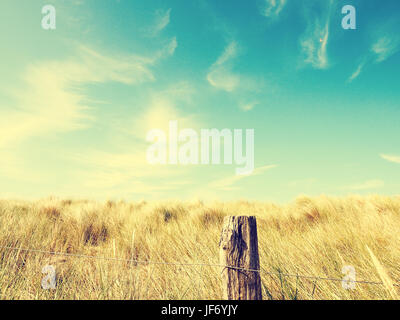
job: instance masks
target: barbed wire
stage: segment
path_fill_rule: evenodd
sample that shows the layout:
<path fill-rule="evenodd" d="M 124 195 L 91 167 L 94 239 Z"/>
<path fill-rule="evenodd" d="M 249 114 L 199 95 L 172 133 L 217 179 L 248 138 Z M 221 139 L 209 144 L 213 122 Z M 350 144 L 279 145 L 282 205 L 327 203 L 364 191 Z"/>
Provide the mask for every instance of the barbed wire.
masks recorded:
<path fill-rule="evenodd" d="M 8 250 L 19 251 L 31 252 L 44 254 L 64 256 L 70 257 L 83 258 L 102 260 L 121 262 L 134 263 L 138 264 L 159 265 L 187 266 L 206 266 L 226 268 L 235 269 L 243 271 L 260 272 L 260 270 L 254 269 L 243 268 L 241 267 L 229 266 L 218 264 L 196 263 L 177 263 L 162 261 L 148 261 L 132 259 L 128 259 L 108 257 L 95 256 L 91 255 L 80 254 L 66 253 L 53 251 L 49 251 L 38 249 L 32 249 L 12 247 L 6 247 L 0 247 L 0 249 L 4 249 Z"/>
<path fill-rule="evenodd" d="M 273 272 L 265 270 L 261 267 L 261 269 L 252 269 L 241 267 L 231 266 L 218 264 L 200 263 L 178 263 L 162 261 L 148 261 L 132 259 L 126 259 L 114 257 L 105 257 L 81 254 L 68 253 L 38 249 L 12 247 L 8 246 L 0 247 L 2 249 L 13 251 L 20 251 L 62 256 L 68 257 L 92 259 L 109 261 L 133 263 L 139 264 L 156 265 L 182 266 L 186 267 L 193 266 L 202 266 L 217 267 L 225 269 L 231 269 L 243 271 L 263 273 L 273 276 L 293 277 L 298 278 L 313 280 L 356 283 L 362 284 L 381 285 L 385 284 L 382 282 L 366 280 L 346 280 L 338 278 L 307 275 L 279 272 Z M 393 286 L 400 287 L 400 284 L 394 282 Z"/>
<path fill-rule="evenodd" d="M 271 272 L 263 270 L 260 270 L 266 274 L 278 276 L 277 275 L 281 276 L 301 278 L 313 280 L 331 281 L 342 282 L 356 283 L 365 284 L 382 285 L 385 283 L 381 282 L 365 280 L 346 280 L 338 278 L 329 277 L 313 276 L 297 274 L 286 273 L 282 272 Z M 399 286 L 400 288 L 400 284 L 392 284 L 395 286 Z"/>

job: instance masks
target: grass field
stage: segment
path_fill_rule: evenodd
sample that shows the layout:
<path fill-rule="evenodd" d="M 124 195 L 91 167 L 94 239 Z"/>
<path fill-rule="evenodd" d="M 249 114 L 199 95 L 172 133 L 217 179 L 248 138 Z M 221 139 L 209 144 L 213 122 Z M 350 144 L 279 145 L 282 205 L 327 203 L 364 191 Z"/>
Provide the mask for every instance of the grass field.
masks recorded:
<path fill-rule="evenodd" d="M 5 247 L 27 248 L 104 257 L 178 263 L 195 263 L 218 264 L 218 243 L 224 215 L 253 215 L 257 216 L 261 268 L 266 271 L 339 278 L 343 278 L 342 269 L 343 265 L 352 265 L 357 271 L 357 280 L 383 281 L 383 285 L 357 284 L 355 291 L 342 289 L 341 282 L 274 276 L 261 272 L 264 299 L 399 299 L 400 288 L 392 285 L 400 279 L 400 197 L 367 196 L 350 196 L 345 198 L 321 197 L 311 198 L 301 196 L 288 205 L 243 201 L 222 203 L 184 202 L 137 203 L 113 202 L 99 203 L 88 201 L 49 199 L 32 202 L 1 200 L 0 208 L 0 299 L 220 299 L 222 295 L 220 275 L 221 271 L 218 267 L 139 264 L 133 262 L 60 256 L 41 253 L 5 249 Z M 57 287 L 54 291 L 41 289 L 42 269 L 47 264 L 55 266 L 57 274 Z"/>

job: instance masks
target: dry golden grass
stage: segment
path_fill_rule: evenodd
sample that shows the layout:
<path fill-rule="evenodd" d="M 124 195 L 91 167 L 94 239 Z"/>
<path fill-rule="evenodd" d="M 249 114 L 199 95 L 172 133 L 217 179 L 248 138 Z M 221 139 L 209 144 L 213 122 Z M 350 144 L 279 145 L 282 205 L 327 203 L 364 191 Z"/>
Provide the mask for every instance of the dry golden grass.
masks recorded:
<path fill-rule="evenodd" d="M 356 290 L 344 290 L 340 282 L 302 279 L 273 276 L 262 273 L 264 299 L 391 299 L 399 297 L 399 287 L 392 286 L 400 277 L 400 197 L 386 197 L 380 196 L 336 198 L 322 196 L 316 198 L 300 197 L 288 205 L 241 201 L 227 203 L 177 202 L 165 203 L 130 203 L 109 201 L 104 203 L 50 199 L 33 202 L 11 201 L 0 201 L 0 280 L 0 299 L 218 299 L 222 297 L 220 285 L 220 268 L 203 266 L 144 265 L 127 262 L 60 256 L 4 249 L 4 246 L 39 249 L 76 254 L 148 261 L 164 261 L 174 263 L 200 263 L 218 264 L 218 243 L 224 215 L 257 215 L 261 268 L 267 271 L 340 278 L 344 276 L 341 272 L 343 265 L 353 265 L 357 272 L 357 280 L 383 281 L 384 285 L 357 284 Z M 57 272 L 57 290 L 45 290 L 41 289 L 42 267 L 48 264 L 55 265 Z"/>

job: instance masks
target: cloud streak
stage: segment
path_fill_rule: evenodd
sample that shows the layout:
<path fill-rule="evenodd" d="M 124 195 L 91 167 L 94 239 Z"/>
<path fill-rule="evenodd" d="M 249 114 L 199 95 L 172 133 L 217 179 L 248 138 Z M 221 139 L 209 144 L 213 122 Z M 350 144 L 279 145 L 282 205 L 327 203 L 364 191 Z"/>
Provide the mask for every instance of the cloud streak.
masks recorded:
<path fill-rule="evenodd" d="M 240 82 L 240 77 L 231 71 L 232 66 L 231 62 L 237 55 L 237 43 L 233 41 L 227 46 L 221 56 L 217 60 L 211 67 L 207 77 L 208 82 L 215 88 L 229 92 L 233 91 L 239 86 Z"/>
<path fill-rule="evenodd" d="M 156 18 L 154 24 L 150 29 L 150 35 L 152 36 L 156 36 L 162 31 L 169 25 L 170 21 L 171 8 L 167 10 L 161 10 L 161 9 L 156 11 Z"/>
<path fill-rule="evenodd" d="M 91 108 L 87 105 L 88 97 L 82 93 L 81 88 L 85 84 L 114 82 L 126 85 L 135 85 L 156 80 L 150 68 L 162 58 L 172 55 L 177 45 L 176 38 L 170 44 L 156 52 L 153 57 L 144 57 L 136 55 L 119 55 L 109 56 L 84 46 L 78 46 L 76 57 L 61 61 L 47 61 L 29 65 L 23 77 L 24 89 L 12 92 L 14 99 L 14 104 L 4 108 L 0 113 L 0 148 L 23 141 L 31 137 L 45 134 L 72 131 L 88 127 L 93 117 L 90 113 Z"/>
<path fill-rule="evenodd" d="M 377 40 L 372 46 L 371 51 L 375 56 L 375 62 L 379 63 L 384 61 L 394 54 L 399 50 L 399 42 L 400 44 L 399 38 L 395 37 L 385 36 Z"/>
<path fill-rule="evenodd" d="M 279 16 L 279 15 L 285 6 L 287 2 L 286 0 L 265 0 L 264 8 L 263 9 L 262 14 L 267 17 L 275 17 Z"/>
<path fill-rule="evenodd" d="M 400 164 L 400 156 L 392 155 L 381 154 L 380 157 L 385 160 L 393 163 L 397 163 Z"/>
<path fill-rule="evenodd" d="M 365 62 L 364 62 L 360 64 L 359 64 L 357 68 L 349 78 L 347 82 L 349 82 L 349 83 L 356 79 L 361 73 L 365 65 Z"/>
<path fill-rule="evenodd" d="M 387 35 L 382 37 L 381 37 L 373 43 L 368 54 L 364 57 L 363 61 L 357 67 L 357 68 L 349 78 L 347 82 L 351 82 L 359 76 L 366 65 L 372 63 L 381 63 L 383 62 L 399 51 L 400 47 L 400 39 L 396 36 Z"/>
<path fill-rule="evenodd" d="M 327 15 L 325 19 L 319 16 L 315 17 L 310 17 L 307 19 L 308 25 L 305 33 L 302 37 L 300 41 L 301 52 L 304 64 L 309 65 L 316 69 L 326 69 L 329 67 L 328 50 L 327 52 L 330 33 L 330 22 L 332 6 L 333 1 L 329 1 L 329 6 L 327 10 Z"/>

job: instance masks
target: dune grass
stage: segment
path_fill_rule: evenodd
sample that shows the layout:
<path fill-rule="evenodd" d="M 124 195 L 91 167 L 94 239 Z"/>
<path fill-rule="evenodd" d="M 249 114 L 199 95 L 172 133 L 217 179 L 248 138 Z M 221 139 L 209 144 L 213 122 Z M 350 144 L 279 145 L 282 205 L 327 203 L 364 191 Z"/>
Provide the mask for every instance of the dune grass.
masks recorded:
<path fill-rule="evenodd" d="M 112 202 L 100 203 L 88 201 L 49 199 L 32 202 L 0 200 L 0 299 L 218 299 L 222 298 L 220 271 L 219 267 L 201 266 L 180 266 L 157 264 L 138 264 L 134 262 L 53 255 L 37 252 L 4 249 L 3 247 L 26 248 L 102 257 L 155 262 L 218 264 L 218 243 L 224 216 L 229 215 L 253 215 L 257 216 L 261 269 L 268 272 L 343 278 L 342 267 L 346 265 L 354 266 L 358 280 L 370 280 L 384 283 L 380 285 L 357 284 L 355 290 L 344 290 L 340 282 L 271 275 L 261 271 L 264 299 L 398 299 L 400 287 L 392 286 L 400 280 L 400 197 L 367 196 L 350 196 L 345 198 L 321 197 L 312 198 L 301 196 L 288 205 L 245 201 L 204 203 L 200 201 L 186 202 Z M 42 269 L 45 265 L 54 265 L 57 273 L 57 286 L 55 290 L 45 290 L 41 289 Z"/>

